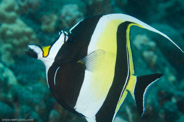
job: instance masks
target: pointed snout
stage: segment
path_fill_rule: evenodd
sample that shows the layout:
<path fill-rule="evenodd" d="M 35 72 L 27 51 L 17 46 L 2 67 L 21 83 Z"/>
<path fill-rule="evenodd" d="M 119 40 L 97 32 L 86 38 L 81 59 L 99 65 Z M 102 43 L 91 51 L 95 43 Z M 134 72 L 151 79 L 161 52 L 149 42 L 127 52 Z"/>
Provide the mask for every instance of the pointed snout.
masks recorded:
<path fill-rule="evenodd" d="M 27 55 L 34 58 L 38 58 L 38 54 L 39 53 L 35 52 L 34 45 L 28 45 L 26 52 Z"/>

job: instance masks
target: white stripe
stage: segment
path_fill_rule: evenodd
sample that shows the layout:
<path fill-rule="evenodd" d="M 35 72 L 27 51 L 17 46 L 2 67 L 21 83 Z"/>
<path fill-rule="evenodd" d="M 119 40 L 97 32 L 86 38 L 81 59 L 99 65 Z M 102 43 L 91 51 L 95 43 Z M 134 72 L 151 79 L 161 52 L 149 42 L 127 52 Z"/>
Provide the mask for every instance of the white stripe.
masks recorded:
<path fill-rule="evenodd" d="M 65 34 L 62 33 L 59 38 L 52 46 L 49 52 L 49 55 L 47 57 L 39 59 L 44 63 L 44 64 L 46 68 L 47 83 L 48 87 L 50 88 L 48 81 L 48 71 L 50 67 L 51 67 L 54 62 L 54 60 L 59 50 L 64 43 L 64 39 L 66 38 L 67 41 L 68 37 L 68 36 L 65 37 Z"/>
<path fill-rule="evenodd" d="M 87 122 L 96 122 L 96 117 L 92 117 L 90 118 L 86 117 Z"/>
<path fill-rule="evenodd" d="M 76 104 L 74 108 L 80 113 L 81 113 L 87 117 L 88 118 L 93 118 L 96 114 L 100 108 L 103 104 L 105 100 L 106 97 L 100 98 L 99 97 L 97 101 L 96 93 L 95 95 L 94 93 L 95 89 L 99 89 L 98 90 L 103 88 L 104 87 L 97 84 L 96 83 L 96 88 L 92 87 L 92 85 L 94 81 L 93 76 L 94 78 L 94 74 L 92 72 L 85 70 L 85 74 L 83 83 L 81 87 L 81 88 Z M 90 41 L 89 48 L 88 46 L 88 51 L 87 55 L 96 50 L 99 50 L 99 48 L 97 48 L 98 40 L 99 37 L 103 31 L 108 21 L 110 21 L 103 17 L 101 17 L 98 23 Z M 100 82 L 102 79 L 103 81 L 103 78 L 99 76 L 97 80 Z M 111 80 L 113 79 L 108 79 Z M 98 75 L 97 73 L 96 75 Z M 101 80 L 99 80 L 100 78 Z M 99 74 L 100 76 L 100 73 Z M 108 95 L 108 92 L 107 93 Z"/>
<path fill-rule="evenodd" d="M 68 36 L 63 33 L 62 33 L 59 38 L 52 46 L 50 50 L 50 52 L 48 56 L 48 58 L 55 59 L 56 56 L 61 47 L 64 43 L 64 39 L 68 40 Z"/>
<path fill-rule="evenodd" d="M 56 77 L 57 73 L 60 68 L 59 66 L 56 70 L 54 77 L 54 85 L 56 85 Z"/>

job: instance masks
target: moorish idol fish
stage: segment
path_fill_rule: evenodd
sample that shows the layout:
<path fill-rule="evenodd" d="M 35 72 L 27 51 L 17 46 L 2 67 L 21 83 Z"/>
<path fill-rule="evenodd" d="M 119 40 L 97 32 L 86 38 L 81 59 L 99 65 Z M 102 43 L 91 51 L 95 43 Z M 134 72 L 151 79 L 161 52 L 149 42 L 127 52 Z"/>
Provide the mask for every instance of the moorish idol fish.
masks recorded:
<path fill-rule="evenodd" d="M 27 54 L 40 60 L 45 64 L 48 87 L 49 87 L 53 95 L 60 104 L 67 109 L 72 112 L 85 117 L 88 122 L 112 122 L 125 99 L 127 94 L 131 94 L 136 103 L 138 112 L 143 115 L 145 110 L 144 97 L 149 86 L 154 82 L 161 78 L 162 74 L 158 73 L 144 76 L 137 76 L 134 69 L 134 63 L 130 40 L 130 28 L 133 26 L 137 26 L 159 34 L 167 39 L 175 45 L 179 49 L 184 52 L 181 48 L 166 35 L 141 21 L 131 16 L 123 14 L 109 14 L 105 15 L 101 15 L 84 19 L 79 22 L 70 29 L 69 32 L 61 31 L 57 40 L 50 45 L 42 48 L 36 45 L 28 45 L 28 49 Z"/>

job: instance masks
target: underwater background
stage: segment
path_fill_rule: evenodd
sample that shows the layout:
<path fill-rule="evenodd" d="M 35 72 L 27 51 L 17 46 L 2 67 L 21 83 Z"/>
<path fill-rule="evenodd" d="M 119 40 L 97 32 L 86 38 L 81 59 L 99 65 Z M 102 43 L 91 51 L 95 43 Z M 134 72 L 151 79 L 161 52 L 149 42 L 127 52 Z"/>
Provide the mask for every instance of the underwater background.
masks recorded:
<path fill-rule="evenodd" d="M 25 53 L 28 44 L 38 44 L 44 46 L 53 42 L 56 38 L 60 30 L 68 30 L 81 19 L 86 17 L 100 14 L 115 13 L 125 13 L 133 16 L 145 22 L 171 37 L 176 43 L 182 47 L 184 47 L 184 1 L 182 0 L 97 0 L 0 0 L 0 122 L 4 119 L 25 119 L 30 121 L 43 122 L 85 122 L 85 119 L 79 117 L 61 107 L 56 101 L 50 92 L 47 86 L 44 65 L 39 61 L 28 57 Z M 161 80 L 154 84 L 149 90 L 145 100 L 146 108 L 145 116 L 142 119 L 137 111 L 136 106 L 131 96 L 128 96 L 117 115 L 115 122 L 184 122 L 184 54 L 179 51 L 172 43 L 157 34 L 134 27 L 132 29 L 132 45 L 136 71 L 136 75 L 144 75 L 159 72 L 164 74 Z"/>

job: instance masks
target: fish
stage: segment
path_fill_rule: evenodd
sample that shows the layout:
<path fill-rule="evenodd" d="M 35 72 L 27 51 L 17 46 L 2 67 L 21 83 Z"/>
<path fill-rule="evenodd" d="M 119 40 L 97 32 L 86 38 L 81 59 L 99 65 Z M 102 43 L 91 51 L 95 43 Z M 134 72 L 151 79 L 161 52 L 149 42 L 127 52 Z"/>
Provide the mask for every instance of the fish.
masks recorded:
<path fill-rule="evenodd" d="M 145 112 L 145 95 L 150 86 L 161 78 L 163 74 L 161 73 L 156 73 L 147 75 L 139 76 L 136 75 L 134 62 L 131 45 L 130 32 L 132 26 L 136 26 L 156 33 L 164 37 L 176 46 L 180 51 L 184 53 L 183 49 L 172 40 L 165 34 L 138 19 L 129 15 L 118 13 L 112 13 L 114 14 L 96 15 L 98 16 L 89 17 L 80 21 L 76 24 L 68 31 L 61 31 L 57 39 L 51 45 L 43 47 L 32 44 L 28 45 L 27 55 L 42 61 L 45 65 L 46 69 L 47 84 L 51 92 L 58 102 L 58 103 L 68 110 L 84 118 L 89 122 L 113 122 L 119 110 L 129 93 L 135 101 L 140 116 L 143 116 Z"/>

